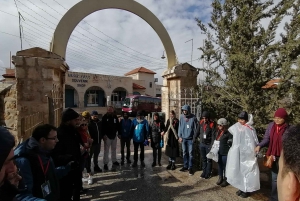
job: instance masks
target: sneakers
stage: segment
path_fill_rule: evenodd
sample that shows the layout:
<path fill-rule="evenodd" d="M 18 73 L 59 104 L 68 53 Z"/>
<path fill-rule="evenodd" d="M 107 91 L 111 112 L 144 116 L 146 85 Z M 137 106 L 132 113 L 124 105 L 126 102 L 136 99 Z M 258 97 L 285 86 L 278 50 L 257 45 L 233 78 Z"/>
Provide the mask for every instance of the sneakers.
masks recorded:
<path fill-rule="evenodd" d="M 203 178 L 204 180 L 205 176 L 205 173 L 204 170 L 200 176 L 200 178 Z"/>
<path fill-rule="evenodd" d="M 179 171 L 183 172 L 189 169 L 185 167 L 182 167 Z"/>
<path fill-rule="evenodd" d="M 104 166 L 104 170 L 108 170 L 108 165 L 106 163 Z"/>
<path fill-rule="evenodd" d="M 94 167 L 94 172 L 102 172 L 102 169 L 97 165 L 95 166 Z"/>
<path fill-rule="evenodd" d="M 93 183 L 93 178 L 90 176 L 89 175 L 87 182 L 88 180 L 88 185 L 92 185 Z"/>
<path fill-rule="evenodd" d="M 113 165 L 118 166 L 120 165 L 119 162 L 115 161 L 113 164 Z"/>
<path fill-rule="evenodd" d="M 152 167 L 155 167 L 156 165 L 156 163 L 154 161 L 152 164 Z"/>
<path fill-rule="evenodd" d="M 192 176 L 194 173 L 191 167 L 188 171 L 189 171 L 189 175 Z"/>
<path fill-rule="evenodd" d="M 175 170 L 176 168 L 175 164 L 176 163 L 172 162 L 171 170 Z"/>
<path fill-rule="evenodd" d="M 141 161 L 141 167 L 145 167 L 145 165 L 144 161 Z"/>
<path fill-rule="evenodd" d="M 135 162 L 132 164 L 132 167 L 137 167 L 137 161 L 133 161 Z"/>

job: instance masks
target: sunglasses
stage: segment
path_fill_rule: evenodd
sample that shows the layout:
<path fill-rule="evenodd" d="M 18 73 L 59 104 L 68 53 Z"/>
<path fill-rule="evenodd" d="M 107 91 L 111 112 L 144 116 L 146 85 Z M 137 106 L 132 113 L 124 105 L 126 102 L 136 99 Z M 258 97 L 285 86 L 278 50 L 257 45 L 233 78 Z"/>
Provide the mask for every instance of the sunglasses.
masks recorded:
<path fill-rule="evenodd" d="M 82 124 L 79 126 L 83 126 L 81 127 L 86 126 L 87 126 L 87 124 Z"/>

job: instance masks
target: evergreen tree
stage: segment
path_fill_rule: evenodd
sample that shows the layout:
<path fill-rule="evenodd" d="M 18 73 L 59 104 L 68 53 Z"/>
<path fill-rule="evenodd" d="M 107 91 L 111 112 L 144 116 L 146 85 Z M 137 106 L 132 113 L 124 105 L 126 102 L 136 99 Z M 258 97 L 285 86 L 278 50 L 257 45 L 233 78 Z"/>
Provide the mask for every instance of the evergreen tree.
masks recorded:
<path fill-rule="evenodd" d="M 293 0 L 283 0 L 275 5 L 272 0 L 263 1 L 259 0 L 214 0 L 212 4 L 213 9 L 210 23 L 206 26 L 201 20 L 196 19 L 201 30 L 207 35 L 207 39 L 203 48 L 199 48 L 203 53 L 203 58 L 208 63 L 208 67 L 201 69 L 207 73 L 206 85 L 209 85 L 213 91 L 204 91 L 203 104 L 210 107 L 213 107 L 219 117 L 226 117 L 236 122 L 237 114 L 243 110 L 253 114 L 256 128 L 263 130 L 265 126 L 270 120 L 271 114 L 276 110 L 280 103 L 278 100 L 288 94 L 290 84 L 285 81 L 292 77 L 287 69 L 291 69 L 291 62 L 282 63 L 284 55 L 284 49 L 287 45 L 280 41 L 275 39 L 278 28 L 283 19 L 291 8 L 294 2 Z M 281 74 L 284 74 L 279 90 L 275 89 L 263 89 L 267 82 L 274 78 L 281 78 Z"/>

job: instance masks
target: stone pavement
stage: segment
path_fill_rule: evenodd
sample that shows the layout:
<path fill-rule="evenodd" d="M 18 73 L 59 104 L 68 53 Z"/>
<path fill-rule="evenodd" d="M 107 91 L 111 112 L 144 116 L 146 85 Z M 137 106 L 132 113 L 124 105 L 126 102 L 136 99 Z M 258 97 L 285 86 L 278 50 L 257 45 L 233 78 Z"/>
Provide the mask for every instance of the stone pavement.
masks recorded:
<path fill-rule="evenodd" d="M 111 169 L 111 163 L 109 166 L 109 171 L 105 171 L 94 175 L 94 184 L 90 185 L 84 184 L 84 187 L 88 189 L 87 193 L 81 197 L 81 200 L 87 201 L 90 200 L 96 201 L 100 200 L 123 201 L 136 201 L 140 200 L 147 201 L 164 201 L 168 200 L 183 201 L 234 201 L 245 200 L 252 201 L 256 200 L 263 201 L 268 201 L 267 197 L 270 192 L 270 188 L 269 185 L 263 182 L 261 190 L 252 194 L 251 197 L 244 199 L 235 195 L 236 189 L 231 186 L 223 188 L 215 184 L 218 178 L 217 175 L 208 180 L 200 179 L 201 171 L 197 171 L 193 176 L 189 176 L 187 172 L 180 172 L 179 170 L 182 166 L 182 159 L 178 158 L 176 171 L 166 170 L 166 166 L 168 162 L 168 158 L 163 153 L 162 160 L 162 166 L 151 167 L 152 161 L 152 151 L 151 147 L 145 147 L 145 158 L 146 168 L 141 168 L 139 164 L 137 168 L 133 168 L 128 164 Z M 103 155 L 103 144 L 102 144 L 99 164 L 102 169 L 103 165 L 102 159 Z M 118 139 L 117 154 L 117 158 L 119 162 L 121 157 L 120 152 L 119 140 Z M 133 146 L 131 146 L 131 160 L 133 160 Z"/>

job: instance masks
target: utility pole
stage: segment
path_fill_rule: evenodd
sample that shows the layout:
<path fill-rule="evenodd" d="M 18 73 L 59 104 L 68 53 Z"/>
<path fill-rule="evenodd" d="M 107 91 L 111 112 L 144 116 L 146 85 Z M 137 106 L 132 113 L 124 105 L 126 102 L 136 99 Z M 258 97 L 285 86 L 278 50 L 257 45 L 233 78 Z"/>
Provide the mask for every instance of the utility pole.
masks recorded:
<path fill-rule="evenodd" d="M 192 64 L 193 51 L 193 39 L 191 39 L 185 42 L 186 43 L 190 41 L 192 41 L 192 45 L 191 58 L 191 66 Z"/>
<path fill-rule="evenodd" d="M 19 30 L 20 34 L 21 48 L 22 51 L 22 35 L 23 29 L 21 23 L 21 17 L 25 22 L 25 20 L 21 14 L 22 13 L 18 12 L 19 18 Z"/>

